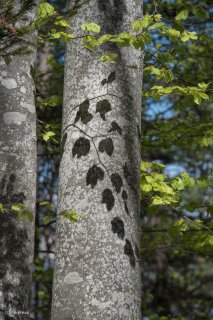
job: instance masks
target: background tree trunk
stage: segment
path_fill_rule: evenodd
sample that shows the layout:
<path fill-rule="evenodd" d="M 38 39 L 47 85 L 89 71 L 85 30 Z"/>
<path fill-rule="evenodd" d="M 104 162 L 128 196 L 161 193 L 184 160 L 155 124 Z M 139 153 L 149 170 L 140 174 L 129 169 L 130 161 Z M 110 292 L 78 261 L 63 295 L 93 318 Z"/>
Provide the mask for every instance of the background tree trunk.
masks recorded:
<path fill-rule="evenodd" d="M 65 76 L 62 145 L 63 149 L 60 170 L 58 212 L 71 209 L 83 214 L 79 222 L 75 224 L 62 217 L 58 216 L 56 242 L 56 263 L 54 279 L 52 314 L 52 320 L 77 320 L 130 319 L 139 320 L 141 295 L 140 288 L 139 241 L 140 236 L 139 225 L 139 178 L 140 144 L 142 57 L 141 53 L 131 48 L 118 49 L 115 45 L 105 45 L 95 53 L 81 49 L 82 43 L 80 39 L 67 45 L 65 64 Z M 79 35 L 81 23 L 92 21 L 100 25 L 102 33 L 120 33 L 130 30 L 131 22 L 141 17 L 141 2 L 130 0 L 107 1 L 103 0 L 91 0 L 80 8 L 77 15 L 71 20 L 75 35 Z M 107 64 L 99 61 L 99 56 L 113 52 L 118 54 L 117 64 Z"/>
<path fill-rule="evenodd" d="M 23 203 L 30 211 L 35 212 L 36 194 L 36 117 L 34 98 L 34 85 L 31 74 L 31 70 L 35 61 L 35 51 L 33 46 L 29 43 L 29 48 L 33 49 L 31 54 L 14 56 L 10 64 L 6 64 L 4 60 L 0 57 L 0 96 L 1 102 L 0 115 L 0 201 L 4 208 L 4 212 L 0 214 L 0 319 L 28 319 L 30 315 L 18 314 L 14 315 L 14 312 L 21 311 L 29 311 L 29 299 L 31 287 L 31 276 L 33 259 L 34 237 L 34 222 L 31 222 L 26 219 L 19 221 L 17 218 L 18 213 L 11 210 L 12 203 Z M 24 16 L 23 24 L 27 23 L 34 18 L 35 13 L 31 11 Z M 25 39 L 33 43 L 35 39 L 35 33 L 27 35 Z M 20 1 L 16 1 L 15 11 L 19 9 Z M 6 312 L 12 310 L 13 314 L 7 315 Z"/>

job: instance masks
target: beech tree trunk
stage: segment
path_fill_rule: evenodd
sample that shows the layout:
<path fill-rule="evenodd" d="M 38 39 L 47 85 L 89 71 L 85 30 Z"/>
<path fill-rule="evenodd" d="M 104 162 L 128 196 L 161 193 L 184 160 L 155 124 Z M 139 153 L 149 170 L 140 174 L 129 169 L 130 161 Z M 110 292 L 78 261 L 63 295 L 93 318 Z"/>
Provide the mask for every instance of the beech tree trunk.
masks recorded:
<path fill-rule="evenodd" d="M 105 44 L 95 54 L 82 48 L 82 39 L 68 43 L 66 51 L 65 64 L 65 79 L 63 121 L 62 156 L 60 168 L 58 206 L 58 213 L 67 210 L 73 210 L 82 214 L 78 223 L 73 223 L 58 214 L 56 241 L 56 263 L 54 277 L 52 312 L 52 320 L 110 320 L 141 319 L 140 304 L 141 299 L 140 264 L 139 250 L 140 242 L 139 207 L 139 177 L 142 69 L 142 53 L 131 47 L 118 49 L 114 44 Z M 80 34 L 80 27 L 84 22 L 92 21 L 100 25 L 102 34 L 108 33 L 115 34 L 130 30 L 131 22 L 141 17 L 141 1 L 129 0 L 108 1 L 104 0 L 91 0 L 79 8 L 78 14 L 71 19 L 75 35 Z M 117 64 L 104 63 L 99 60 L 100 55 L 105 55 L 111 52 L 118 53 Z M 71 8 L 74 1 L 70 1 Z"/>
<path fill-rule="evenodd" d="M 28 46 L 33 50 L 31 54 L 14 56 L 9 64 L 6 64 L 4 60 L 0 57 L 0 150 L 0 202 L 4 208 L 4 212 L 0 214 L 0 320 L 9 319 L 29 319 L 29 301 L 31 286 L 31 276 L 33 259 L 34 241 L 34 222 L 30 222 L 28 219 L 18 220 L 18 213 L 10 209 L 13 204 L 22 203 L 30 212 L 35 212 L 36 193 L 36 116 L 34 98 L 34 84 L 31 75 L 31 70 L 35 61 L 35 48 L 31 45 Z M 28 23 L 36 14 L 32 12 L 28 12 L 23 23 Z M 35 41 L 35 34 L 30 34 L 25 40 Z M 16 0 L 14 9 L 17 10 L 21 2 Z M 21 314 L 21 312 L 26 312 L 26 314 Z"/>

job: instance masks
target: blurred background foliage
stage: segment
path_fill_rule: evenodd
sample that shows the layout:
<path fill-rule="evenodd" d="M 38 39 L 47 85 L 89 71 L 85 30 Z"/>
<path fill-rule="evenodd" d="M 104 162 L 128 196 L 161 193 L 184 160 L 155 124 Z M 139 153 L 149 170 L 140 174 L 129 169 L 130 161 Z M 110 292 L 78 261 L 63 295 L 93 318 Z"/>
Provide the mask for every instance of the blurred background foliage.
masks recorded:
<path fill-rule="evenodd" d="M 210 320 L 213 316 L 213 262 L 213 228 L 212 173 L 213 169 L 212 158 L 213 133 L 212 74 L 212 56 L 213 46 L 211 17 L 213 9 L 211 0 L 151 0 L 144 0 L 144 14 L 153 15 L 162 15 L 162 20 L 165 26 L 183 33 L 185 30 L 198 33 L 197 41 L 182 41 L 178 38 L 165 33 L 159 28 L 149 30 L 151 40 L 147 40 L 144 51 L 144 71 L 143 86 L 141 155 L 142 159 L 141 174 L 141 227 L 142 235 L 141 244 L 142 278 L 142 308 L 143 320 Z M 51 32 L 54 21 L 53 16 L 40 17 L 38 39 L 37 66 L 32 70 L 35 81 L 36 93 L 38 144 L 38 181 L 35 249 L 35 262 L 33 274 L 32 305 L 33 310 L 32 315 L 35 320 L 50 320 L 51 296 L 54 261 L 55 239 L 55 225 L 57 202 L 58 171 L 62 146 L 60 134 L 61 130 L 63 95 L 64 56 L 66 35 L 58 37 L 58 32 L 65 32 L 66 19 L 76 13 L 82 1 L 76 1 L 74 10 L 66 12 L 66 0 L 52 0 L 48 1 L 60 15 L 57 24 L 57 30 L 52 37 L 47 34 Z M 165 88 L 174 86 L 187 87 L 196 87 L 199 82 L 209 84 L 206 92 L 210 99 L 205 98 L 198 104 L 194 95 L 183 95 L 176 91 L 160 96 L 151 94 L 153 86 L 157 85 Z M 7 42 L 7 37 L 18 44 L 20 36 L 11 29 L 18 16 L 12 16 L 8 6 L 6 18 L 13 24 L 6 25 L 0 14 L 0 45 Z M 10 7 L 12 2 L 7 0 L 0 8 L 4 11 L 7 2 Z M 25 1 L 30 8 L 30 1 Z M 5 55 L 2 49 L 0 55 Z"/>
<path fill-rule="evenodd" d="M 191 188 L 181 191 L 180 199 L 177 206 L 171 205 L 150 206 L 146 201 L 146 197 L 142 197 L 142 226 L 143 234 L 141 246 L 142 256 L 143 299 L 142 306 L 144 318 L 149 320 L 162 319 L 212 319 L 213 315 L 213 281 L 212 222 L 212 150 L 211 145 L 205 145 L 204 139 L 207 135 L 212 138 L 212 132 L 208 135 L 208 131 L 212 129 L 213 104 L 211 99 L 203 101 L 199 106 L 191 98 L 178 95 L 167 95 L 156 101 L 150 98 L 144 99 L 142 109 L 143 114 L 142 133 L 142 160 L 149 162 L 157 161 L 164 164 L 163 173 L 167 176 L 166 182 L 186 171 L 193 179 L 210 177 L 210 184 L 202 188 L 192 182 Z M 196 31 L 199 35 L 198 40 L 189 44 L 178 41 L 169 41 L 155 32 L 153 48 L 146 48 L 145 59 L 145 64 L 151 64 L 159 68 L 171 68 L 174 75 L 173 84 L 178 85 L 195 85 L 201 82 L 212 82 L 212 56 L 211 52 L 213 48 L 211 15 L 212 11 L 212 1 L 188 1 L 176 0 L 174 1 L 145 1 L 144 6 L 145 13 L 155 10 L 160 13 L 165 21 L 172 24 L 178 30 L 186 29 L 190 31 Z M 151 88 L 156 82 L 156 78 L 144 72 L 144 89 Z M 176 19 L 181 12 L 187 18 L 182 21 Z M 208 93 L 212 98 L 212 84 L 209 85 Z M 167 86 L 162 82 L 161 86 Z"/>

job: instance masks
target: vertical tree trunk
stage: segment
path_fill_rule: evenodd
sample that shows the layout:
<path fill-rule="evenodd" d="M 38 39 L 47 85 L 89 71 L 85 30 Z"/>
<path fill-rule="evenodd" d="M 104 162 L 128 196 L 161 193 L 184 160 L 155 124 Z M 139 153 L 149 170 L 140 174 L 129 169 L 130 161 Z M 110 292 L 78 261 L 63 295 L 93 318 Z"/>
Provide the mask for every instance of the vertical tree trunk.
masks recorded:
<path fill-rule="evenodd" d="M 101 320 L 105 319 L 110 320 L 140 319 L 140 302 L 141 298 L 140 287 L 139 242 L 139 186 L 141 83 L 142 78 L 141 53 L 131 47 L 119 49 L 114 45 L 104 45 L 96 55 L 82 48 L 82 43 L 80 39 L 67 45 L 65 65 L 65 77 L 63 123 L 63 136 L 62 140 L 63 150 L 60 169 L 58 212 L 70 209 L 74 210 L 82 214 L 80 221 L 74 224 L 59 215 L 57 224 L 56 267 L 55 266 L 52 312 L 52 320 Z M 83 5 L 72 20 L 75 35 L 79 35 L 81 24 L 88 21 L 93 21 L 101 26 L 102 33 L 121 33 L 129 30 L 133 21 L 140 17 L 141 11 L 141 2 L 132 0 L 119 0 L 115 1 L 97 0 L 90 0 L 87 4 Z M 117 64 L 105 64 L 99 60 L 100 54 L 107 54 L 115 51 L 118 55 Z"/>
<path fill-rule="evenodd" d="M 35 49 L 30 45 L 32 53 L 25 55 L 13 56 L 10 64 L 6 64 L 4 60 L 0 57 L 0 99 L 1 101 L 0 112 L 0 202 L 4 208 L 4 212 L 0 214 L 0 319 L 29 319 L 29 315 L 17 314 L 20 312 L 29 312 L 29 299 L 31 287 L 31 277 L 33 257 L 34 229 L 34 222 L 31 222 L 26 219 L 19 221 L 17 218 L 18 213 L 11 210 L 12 203 L 23 203 L 30 211 L 35 212 L 36 194 L 36 116 L 34 98 L 34 84 L 31 75 L 31 67 L 33 67 L 35 60 Z M 34 18 L 35 13 L 28 12 L 23 23 L 27 23 Z M 35 34 L 30 34 L 25 40 L 35 41 Z M 21 2 L 16 1 L 16 10 Z M 11 312 L 10 316 L 7 312 Z"/>

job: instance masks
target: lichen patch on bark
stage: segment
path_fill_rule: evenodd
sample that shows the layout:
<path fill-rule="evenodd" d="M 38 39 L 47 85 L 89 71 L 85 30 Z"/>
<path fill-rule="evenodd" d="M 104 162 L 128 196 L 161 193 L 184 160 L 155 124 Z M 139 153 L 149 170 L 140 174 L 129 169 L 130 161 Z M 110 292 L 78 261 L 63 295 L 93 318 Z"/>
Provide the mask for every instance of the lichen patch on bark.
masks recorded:
<path fill-rule="evenodd" d="M 26 118 L 27 118 L 26 114 L 23 114 L 19 112 L 5 112 L 3 115 L 3 119 L 6 125 L 10 125 L 14 124 L 16 125 L 20 125 L 24 122 L 26 122 Z"/>
<path fill-rule="evenodd" d="M 17 81 L 16 83 L 15 79 L 11 78 L 5 78 L 5 79 L 1 77 L 0 78 L 0 82 L 2 86 L 9 90 L 17 88 Z"/>

